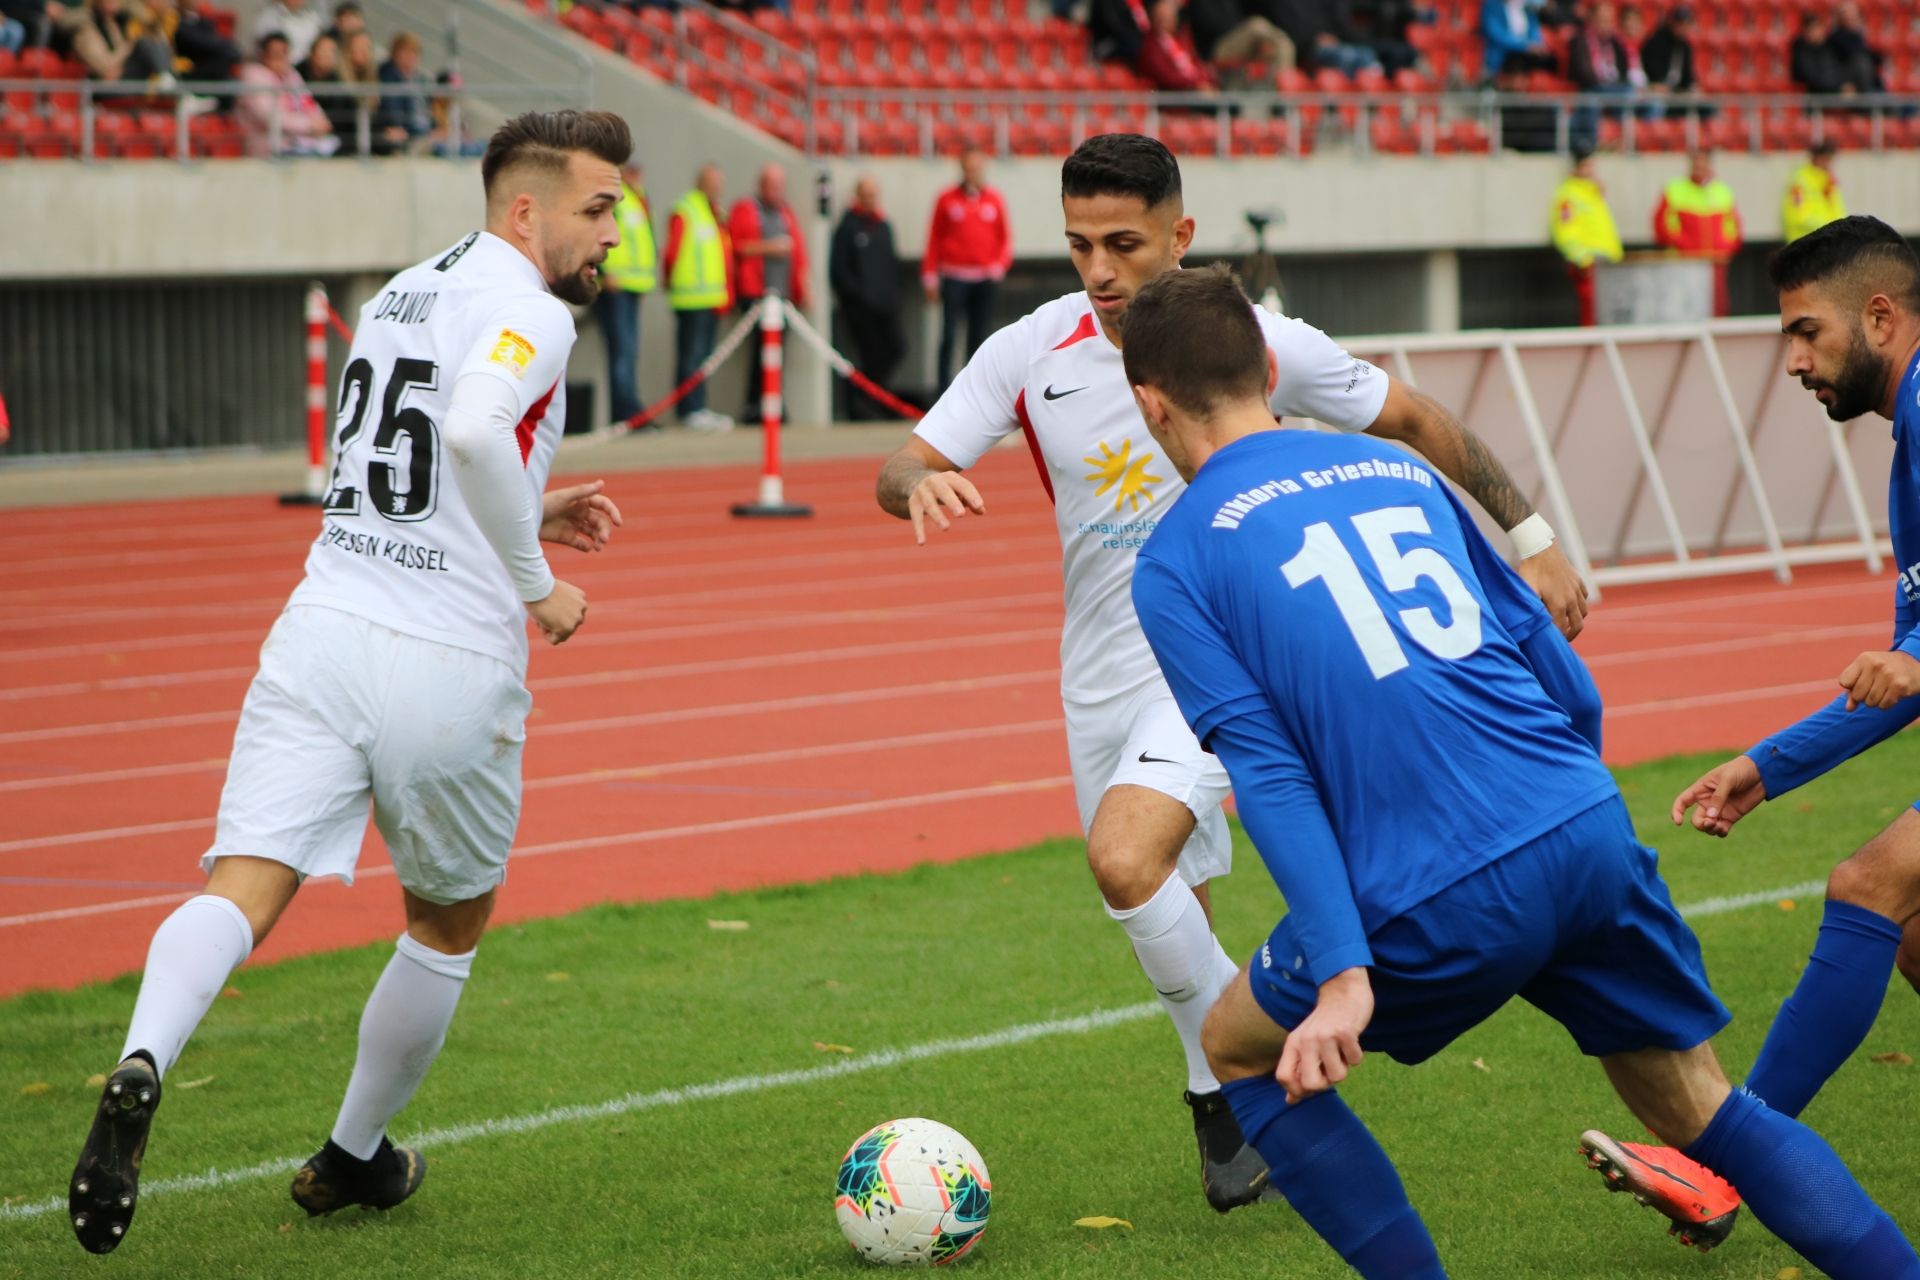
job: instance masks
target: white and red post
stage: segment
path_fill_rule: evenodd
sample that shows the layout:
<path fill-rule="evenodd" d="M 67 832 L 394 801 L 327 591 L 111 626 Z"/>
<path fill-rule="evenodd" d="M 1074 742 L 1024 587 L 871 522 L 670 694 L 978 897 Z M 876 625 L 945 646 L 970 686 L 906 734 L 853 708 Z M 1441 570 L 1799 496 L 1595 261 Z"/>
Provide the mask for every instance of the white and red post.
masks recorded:
<path fill-rule="evenodd" d="M 758 501 L 751 504 L 735 504 L 732 509 L 733 515 L 791 517 L 812 515 L 811 506 L 786 502 L 780 462 L 780 436 L 783 402 L 783 343 L 785 316 L 781 298 L 770 294 L 762 301 L 759 320 L 761 348 L 762 393 L 760 406 L 764 441 L 764 462 Z"/>
<path fill-rule="evenodd" d="M 319 505 L 323 500 L 327 483 L 326 462 L 327 348 L 325 332 L 329 313 L 328 298 L 323 284 L 316 282 L 309 287 L 305 305 L 307 365 L 306 407 L 308 464 L 305 488 L 300 493 L 282 494 L 282 505 Z"/>

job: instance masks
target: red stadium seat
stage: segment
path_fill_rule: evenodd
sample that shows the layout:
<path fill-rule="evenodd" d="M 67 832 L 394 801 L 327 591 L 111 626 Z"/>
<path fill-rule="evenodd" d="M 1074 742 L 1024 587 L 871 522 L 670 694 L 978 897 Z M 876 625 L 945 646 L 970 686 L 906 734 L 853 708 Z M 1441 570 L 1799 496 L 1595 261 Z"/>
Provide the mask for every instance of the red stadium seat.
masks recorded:
<path fill-rule="evenodd" d="M 1393 88 L 1403 93 L 1426 93 L 1434 91 L 1434 86 L 1428 78 L 1412 68 L 1403 68 L 1395 73 L 1392 82 Z"/>
<path fill-rule="evenodd" d="M 1343 73 L 1334 68 L 1324 67 L 1316 71 L 1312 80 L 1312 89 L 1324 93 L 1341 93 L 1350 91 L 1353 86 L 1352 81 Z"/>

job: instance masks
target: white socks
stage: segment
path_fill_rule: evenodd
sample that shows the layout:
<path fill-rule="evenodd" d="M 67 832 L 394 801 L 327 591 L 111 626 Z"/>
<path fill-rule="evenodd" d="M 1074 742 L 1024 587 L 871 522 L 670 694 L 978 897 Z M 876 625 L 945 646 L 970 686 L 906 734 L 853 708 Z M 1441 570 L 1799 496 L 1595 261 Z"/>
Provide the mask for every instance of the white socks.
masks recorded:
<path fill-rule="evenodd" d="M 1128 910 L 1106 909 L 1131 938 L 1136 956 L 1175 1025 L 1187 1057 L 1190 1091 L 1196 1094 L 1215 1093 L 1221 1086 L 1208 1067 L 1201 1043 L 1201 1030 L 1208 1011 L 1237 970 L 1212 934 L 1206 914 L 1197 897 L 1176 870 L 1146 904 Z"/>
<path fill-rule="evenodd" d="M 443 1043 L 477 952 L 446 956 L 403 934 L 398 939 L 396 952 L 370 996 L 360 1024 L 356 1062 L 331 1140 L 356 1158 L 369 1159 L 378 1149 L 388 1122 L 407 1105 L 433 1063 Z"/>
<path fill-rule="evenodd" d="M 163 1078 L 235 968 L 247 958 L 253 945 L 252 929 L 241 908 L 226 898 L 202 894 L 183 904 L 161 924 L 152 939 L 136 1005 L 120 1060 L 142 1049 L 152 1055 L 157 1073 Z"/>

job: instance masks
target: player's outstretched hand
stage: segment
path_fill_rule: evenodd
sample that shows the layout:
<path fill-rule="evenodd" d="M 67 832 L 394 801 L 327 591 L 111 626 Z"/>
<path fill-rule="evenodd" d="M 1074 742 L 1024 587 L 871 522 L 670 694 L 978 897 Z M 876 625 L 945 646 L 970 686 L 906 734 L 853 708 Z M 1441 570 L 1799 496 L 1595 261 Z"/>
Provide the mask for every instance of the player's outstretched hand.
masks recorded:
<path fill-rule="evenodd" d="M 606 482 L 597 480 L 591 483 L 552 490 L 543 494 L 543 512 L 539 540 L 568 546 L 584 552 L 600 551 L 607 544 L 613 529 L 623 524 L 619 508 L 601 492 Z"/>
<path fill-rule="evenodd" d="M 1366 968 L 1355 967 L 1341 972 L 1320 986 L 1316 1007 L 1288 1036 L 1275 1074 L 1292 1104 L 1338 1085 L 1346 1078 L 1349 1068 L 1362 1060 L 1359 1037 L 1369 1023 L 1375 1007 Z"/>
<path fill-rule="evenodd" d="M 1571 641 L 1582 631 L 1588 608 L 1586 584 L 1557 545 L 1551 545 L 1544 550 L 1518 562 L 1517 571 L 1539 595 L 1549 614 L 1567 639 Z"/>
<path fill-rule="evenodd" d="M 1681 793 L 1672 804 L 1671 817 L 1675 825 L 1683 825 L 1688 808 L 1698 806 L 1693 817 L 1693 825 L 1698 831 L 1721 837 L 1727 836 L 1734 824 L 1766 799 L 1765 785 L 1754 761 L 1743 755 L 1712 770 Z"/>
<path fill-rule="evenodd" d="M 1898 702 L 1920 692 L 1920 663 L 1901 650 L 1865 652 L 1844 670 L 1838 682 L 1847 692 L 1847 711 L 1853 711 L 1862 705 L 1882 710 L 1889 709 Z"/>
<path fill-rule="evenodd" d="M 954 520 L 961 518 L 969 511 L 980 516 L 984 514 L 984 502 L 975 486 L 960 473 L 948 471 L 930 471 L 914 486 L 909 499 L 909 512 L 918 544 L 924 545 L 926 538 L 926 525 L 929 519 L 942 530 L 950 529 L 949 512 Z"/>
<path fill-rule="evenodd" d="M 583 623 L 587 612 L 587 601 L 583 592 L 575 586 L 556 579 L 553 591 L 542 600 L 525 604 L 526 608 L 550 644 L 558 645 L 568 639 Z"/>

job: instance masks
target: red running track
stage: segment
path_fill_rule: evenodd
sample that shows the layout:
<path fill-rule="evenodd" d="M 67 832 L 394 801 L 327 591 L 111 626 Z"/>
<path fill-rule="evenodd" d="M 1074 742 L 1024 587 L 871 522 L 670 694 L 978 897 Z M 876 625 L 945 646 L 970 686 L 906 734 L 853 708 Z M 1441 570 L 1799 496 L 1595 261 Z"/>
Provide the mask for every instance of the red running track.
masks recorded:
<path fill-rule="evenodd" d="M 976 470 L 992 513 L 916 549 L 906 528 L 872 506 L 873 459 L 801 463 L 789 472 L 793 494 L 817 507 L 811 522 L 738 522 L 725 512 L 755 484 L 750 467 L 623 473 L 608 480 L 628 519 L 613 548 L 593 558 L 558 551 L 555 565 L 593 601 L 589 625 L 564 647 L 534 646 L 525 815 L 497 918 L 510 922 L 596 903 L 686 896 L 959 858 L 1077 830 L 1057 695 L 1058 549 L 1049 509 L 1023 451 L 995 451 Z M 0 513 L 0 939 L 0 994 L 77 984 L 140 968 L 153 926 L 198 886 L 197 858 L 209 842 L 233 727 L 260 642 L 297 579 L 318 516 L 256 497 Z M 1619 764 L 1679 751 L 1739 747 L 1823 702 L 1845 662 L 1888 637 L 1891 578 L 1844 565 L 1801 573 L 1790 587 L 1757 577 L 1611 591 L 1579 644 L 1608 701 L 1608 759 Z M 393 936 L 402 923 L 385 851 L 370 829 L 358 887 L 311 883 L 257 954 L 262 960 Z"/>

